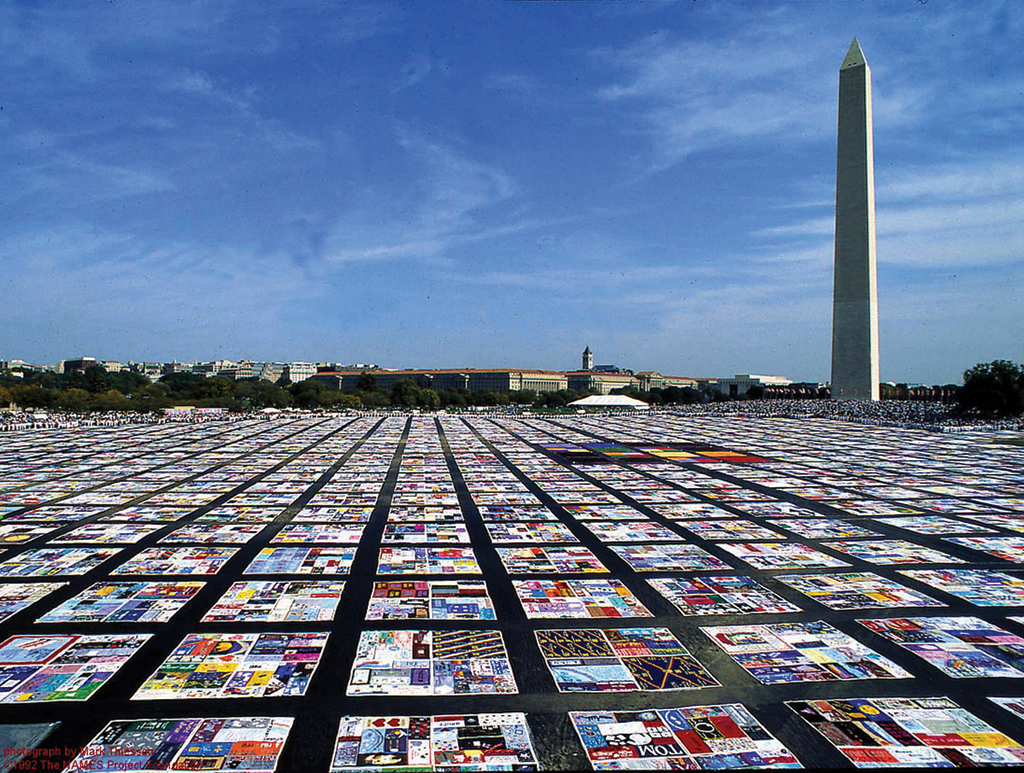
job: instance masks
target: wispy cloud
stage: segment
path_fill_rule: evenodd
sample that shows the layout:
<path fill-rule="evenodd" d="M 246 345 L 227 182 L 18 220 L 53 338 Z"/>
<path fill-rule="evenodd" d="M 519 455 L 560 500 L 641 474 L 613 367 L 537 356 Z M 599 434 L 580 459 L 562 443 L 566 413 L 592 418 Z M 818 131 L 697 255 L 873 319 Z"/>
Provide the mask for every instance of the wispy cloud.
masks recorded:
<path fill-rule="evenodd" d="M 602 88 L 598 95 L 608 102 L 626 105 L 637 112 L 657 151 L 654 168 L 665 168 L 694 153 L 716 147 L 767 136 L 775 138 L 821 135 L 829 124 L 829 109 L 819 96 L 826 86 L 821 74 L 807 76 L 817 71 L 815 59 L 806 47 L 790 50 L 781 58 L 774 46 L 753 46 L 750 42 L 682 41 L 660 33 L 619 51 L 603 51 L 598 54 L 622 71 L 625 79 Z"/>
<path fill-rule="evenodd" d="M 52 351 L 56 345 L 75 352 L 99 350 L 102 357 L 192 357 L 215 346 L 226 346 L 239 355 L 246 349 L 270 357 L 284 354 L 266 350 L 280 344 L 260 341 L 261 333 L 284 323 L 292 298 L 301 295 L 312 301 L 325 291 L 323 284 L 313 280 L 283 256 L 220 246 L 216 248 L 186 242 L 154 244 L 136 234 L 107 231 L 90 225 L 81 224 L 48 231 L 22 234 L 0 245 L 0 263 L 18 267 L 3 282 L 6 297 L 32 300 L 32 315 L 25 314 L 21 303 L 3 304 L 0 322 L 29 351 Z M 137 349 L 140 334 L 149 342 L 144 352 Z"/>
<path fill-rule="evenodd" d="M 420 55 L 401 67 L 398 83 L 392 89 L 392 94 L 412 87 L 424 80 L 434 69 L 434 65 L 430 58 L 425 55 Z"/>
<path fill-rule="evenodd" d="M 601 49 L 593 54 L 620 74 L 597 92 L 600 99 L 623 109 L 622 118 L 637 121 L 637 129 L 651 141 L 650 171 L 661 171 L 697 153 L 729 147 L 745 147 L 768 141 L 774 146 L 796 146 L 830 141 L 835 129 L 837 79 L 842 47 L 850 43 L 844 36 L 838 44 L 831 24 L 822 25 L 820 14 L 803 14 L 790 5 L 762 15 L 757 26 L 745 25 L 726 39 L 711 33 L 701 39 L 662 32 L 618 49 Z M 980 114 L 984 106 L 1003 105 L 1020 90 L 981 83 L 976 91 L 952 94 L 935 78 L 921 78 L 919 68 L 910 76 L 906 62 L 882 62 L 882 79 L 876 76 L 872 102 L 876 128 L 904 139 L 917 136 L 910 130 L 925 127 L 952 99 L 965 111 Z M 984 19 L 965 20 L 966 28 L 985 25 Z M 1000 91 L 995 103 L 988 100 L 983 91 Z M 891 46 L 884 35 L 878 35 L 882 50 Z M 911 63 L 924 65 L 927 59 L 923 54 Z M 947 55 L 946 47 L 932 55 Z"/>
<path fill-rule="evenodd" d="M 164 84 L 164 89 L 189 95 L 207 98 L 231 107 L 242 113 L 248 114 L 252 103 L 252 89 L 247 93 L 238 93 L 216 84 L 213 77 L 205 72 L 189 69 L 183 69 L 169 77 Z"/>
<path fill-rule="evenodd" d="M 43 195 L 48 199 L 57 198 L 66 205 L 80 205 L 93 202 L 175 191 L 176 186 L 173 181 L 159 171 L 147 168 L 142 163 L 130 166 L 105 163 L 66 150 L 56 150 L 46 154 L 45 159 L 31 165 L 15 170 L 11 177 L 20 180 L 20 185 L 9 187 L 0 197 L 10 203 Z"/>
<path fill-rule="evenodd" d="M 596 266 L 589 263 L 572 268 L 542 268 L 519 271 L 490 271 L 478 273 L 453 273 L 450 279 L 465 284 L 535 290 L 558 294 L 562 301 L 574 303 L 605 302 L 628 305 L 648 302 L 651 296 L 643 294 L 645 290 L 669 283 L 675 286 L 685 286 L 687 282 L 718 277 L 719 272 L 709 267 L 653 266 Z"/>
<path fill-rule="evenodd" d="M 417 183 L 397 201 L 380 202 L 380 209 L 372 211 L 361 210 L 349 214 L 332 235 L 327 253 L 334 262 L 442 257 L 447 247 L 489 237 L 530 225 L 526 219 L 518 225 L 503 223 L 495 229 L 487 220 L 495 208 L 511 202 L 518 195 L 518 187 L 513 177 L 502 169 L 475 160 L 452 147 L 408 131 L 402 131 L 398 143 L 420 174 L 413 176 Z"/>
<path fill-rule="evenodd" d="M 348 45 L 372 38 L 378 35 L 392 33 L 398 30 L 402 25 L 404 16 L 399 7 L 377 2 L 362 4 L 353 4 L 347 3 L 341 7 L 331 7 L 327 9 L 322 32 L 333 45 Z M 309 9 L 309 4 L 301 1 L 295 5 L 302 10 Z"/>
<path fill-rule="evenodd" d="M 438 4 L 272 1 L 258 7 L 236 0 L 117 1 L 106 3 L 0 3 L 0 64 L 7 76 L 0 114 L 0 203 L 6 218 L 0 249 L 4 297 L 33 298 L 32 318 L 7 306 L 0 310 L 0 346 L 31 358 L 82 352 L 118 357 L 203 356 L 217 340 L 224 355 L 338 357 L 346 350 L 369 361 L 569 367 L 585 342 L 622 365 L 710 375 L 764 369 L 799 377 L 827 377 L 833 228 L 837 70 L 853 33 L 861 40 L 873 68 L 880 275 L 886 361 L 924 367 L 963 366 L 942 341 L 997 340 L 1011 359 L 1019 349 L 1003 331 L 1019 331 L 1024 188 L 1021 40 L 1024 20 L 1013 0 L 906 3 L 790 3 L 757 10 L 737 3 L 614 3 L 589 8 L 516 3 Z M 515 44 L 480 37 L 489 24 Z"/>
<path fill-rule="evenodd" d="M 1019 262 L 1024 254 L 1024 160 L 1017 151 L 997 150 L 955 162 L 887 172 L 888 181 L 876 189 L 877 232 L 879 263 L 933 269 L 976 267 Z M 830 213 L 757 230 L 752 236 L 769 241 L 762 258 L 774 260 L 778 251 L 788 255 L 788 259 L 821 255 L 831 258 L 833 248 L 821 238 L 834 235 L 834 216 Z"/>
<path fill-rule="evenodd" d="M 831 217 L 821 217 L 796 222 L 780 226 L 774 226 L 754 231 L 753 237 L 782 237 L 805 236 L 817 236 L 834 233 L 835 220 Z"/>
<path fill-rule="evenodd" d="M 931 201 L 973 201 L 1019 195 L 1024 188 L 1024 155 L 1015 148 L 1008 150 L 997 148 L 981 156 L 975 151 L 954 161 L 923 166 L 904 166 L 901 170 L 888 172 L 886 181 L 877 185 L 876 194 L 879 199 L 897 203 Z"/>
<path fill-rule="evenodd" d="M 491 73 L 484 78 L 484 84 L 486 88 L 503 91 L 517 92 L 525 94 L 533 93 L 539 89 L 539 85 L 536 79 L 529 75 L 522 73 Z"/>
<path fill-rule="evenodd" d="M 228 4 L 169 0 L 155 0 L 142 4 L 111 3 L 101 4 L 74 3 L 43 6 L 35 4 L 3 3 L 0 7 L 0 60 L 8 71 L 17 70 L 19 74 L 33 80 L 57 73 L 76 82 L 90 84 L 109 77 L 109 65 L 101 51 L 110 45 L 139 44 L 155 49 L 188 42 L 192 44 L 217 30 L 228 14 Z"/>

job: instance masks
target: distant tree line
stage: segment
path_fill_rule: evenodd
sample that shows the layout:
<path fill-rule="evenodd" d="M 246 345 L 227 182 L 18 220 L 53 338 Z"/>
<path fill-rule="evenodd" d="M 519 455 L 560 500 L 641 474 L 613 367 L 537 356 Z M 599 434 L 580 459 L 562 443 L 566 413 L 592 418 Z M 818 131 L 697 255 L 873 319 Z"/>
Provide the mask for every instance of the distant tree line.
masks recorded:
<path fill-rule="evenodd" d="M 1024 366 L 1005 360 L 996 360 L 990 363 L 978 364 L 964 372 L 964 385 L 959 391 L 958 397 L 961 408 L 965 411 L 979 414 L 985 417 L 996 417 L 1000 418 L 1021 416 L 1024 411 Z"/>
<path fill-rule="evenodd" d="M 218 407 L 239 411 L 257 408 L 355 408 L 462 409 L 477 406 L 491 407 L 514 406 L 556 410 L 594 392 L 573 390 L 539 391 L 529 389 L 507 392 L 490 391 L 440 390 L 419 386 L 411 380 L 400 380 L 388 389 L 378 388 L 373 372 L 363 373 L 354 389 L 338 390 L 313 378 L 294 384 L 284 379 L 274 383 L 256 378 L 238 379 L 189 373 L 172 373 L 153 381 L 140 374 L 129 372 L 108 372 L 100 365 L 68 373 L 24 371 L 19 375 L 0 373 L 0 406 L 15 404 L 20 408 L 71 411 L 156 411 L 175 406 Z M 671 387 L 642 392 L 636 389 L 616 390 L 651 404 L 676 404 L 708 401 L 709 397 L 695 389 Z"/>
<path fill-rule="evenodd" d="M 10 373 L 0 373 L 0 406 L 15 405 L 21 408 L 69 411 L 157 411 L 174 406 L 219 407 L 237 411 L 259 408 L 415 408 L 427 410 L 479 406 L 532 406 L 557 408 L 591 393 L 568 390 L 538 393 L 530 389 L 508 393 L 437 390 L 419 386 L 410 380 L 400 380 L 389 389 L 378 388 L 373 373 L 363 374 L 356 389 L 340 390 L 332 388 L 313 378 L 294 384 L 284 379 L 274 383 L 256 378 L 239 379 L 188 373 L 167 374 L 155 382 L 140 374 L 125 372 L 109 373 L 100 365 L 65 374 L 25 371 L 20 376 Z"/>
<path fill-rule="evenodd" d="M 716 399 L 716 393 L 706 393 L 691 387 L 680 387 L 673 386 L 665 388 L 654 388 L 648 391 L 642 390 L 635 387 L 625 387 L 612 390 L 611 395 L 622 395 L 654 405 L 688 404 L 708 402 Z"/>
<path fill-rule="evenodd" d="M 15 405 L 22 408 L 70 411 L 155 411 L 178 405 L 225 408 L 236 411 L 258 408 L 398 408 L 430 410 L 505 406 L 557 410 L 593 392 L 569 390 L 548 391 L 474 392 L 463 390 L 436 390 L 402 379 L 388 389 L 379 389 L 373 373 L 363 373 L 355 389 L 337 390 L 313 378 L 293 384 L 283 378 L 275 383 L 255 378 L 239 379 L 188 373 L 171 373 L 155 381 L 133 372 L 108 372 L 99 365 L 66 374 L 26 371 L 19 376 L 9 372 L 0 373 L 0 406 Z M 924 387 L 882 385 L 882 399 L 957 401 L 962 412 L 993 417 L 1020 416 L 1024 411 L 1024 367 L 1002 359 L 975 366 L 964 372 L 964 387 L 952 385 Z M 613 391 L 655 405 L 687 404 L 730 400 L 727 396 L 686 387 L 671 387 L 642 391 L 636 388 L 624 388 Z M 788 394 L 773 388 L 754 387 L 738 399 L 793 397 L 827 397 L 827 392 L 810 390 Z"/>

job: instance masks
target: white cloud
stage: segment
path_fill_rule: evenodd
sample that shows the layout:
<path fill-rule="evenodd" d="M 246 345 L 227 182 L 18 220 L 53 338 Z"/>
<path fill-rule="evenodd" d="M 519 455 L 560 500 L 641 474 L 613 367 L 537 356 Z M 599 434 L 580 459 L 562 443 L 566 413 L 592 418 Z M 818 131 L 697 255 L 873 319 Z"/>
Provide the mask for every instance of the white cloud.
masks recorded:
<path fill-rule="evenodd" d="M 927 166 L 903 166 L 899 169 L 887 170 L 885 182 L 876 182 L 876 200 L 888 202 L 951 201 L 990 200 L 1003 196 L 1017 196 L 1024 187 L 1024 155 L 1014 149 L 1009 152 L 999 149 L 980 156 L 976 152 L 965 158 Z"/>
<path fill-rule="evenodd" d="M 731 41 L 676 41 L 661 33 L 618 52 L 603 51 L 599 54 L 626 72 L 626 80 L 602 88 L 599 96 L 610 102 L 639 107 L 639 115 L 651 135 L 657 151 L 656 168 L 668 167 L 695 152 L 768 136 L 780 140 L 824 135 L 831 125 L 832 98 L 822 99 L 831 83 L 825 80 L 809 46 L 789 48 L 786 57 L 779 57 L 777 47 L 741 37 Z"/>
<path fill-rule="evenodd" d="M 486 88 L 502 91 L 515 92 L 525 94 L 533 94 L 541 88 L 536 79 L 529 75 L 522 73 L 492 73 L 484 78 L 484 84 Z"/>
<path fill-rule="evenodd" d="M 65 207 L 70 203 L 80 204 L 117 198 L 136 197 L 147 194 L 174 191 L 176 187 L 173 181 L 160 172 L 140 166 L 129 166 L 105 163 L 88 158 L 82 154 L 51 149 L 44 161 L 15 170 L 12 176 L 20 179 L 20 185 L 8 188 L 2 196 L 9 201 L 37 194 L 45 194 L 49 200 L 61 201 Z"/>
<path fill-rule="evenodd" d="M 822 217 L 800 221 L 786 225 L 769 227 L 753 232 L 754 237 L 781 237 L 804 236 L 817 236 L 834 233 L 835 225 L 835 217 Z"/>
<path fill-rule="evenodd" d="M 324 25 L 323 33 L 331 42 L 340 45 L 348 45 L 396 30 L 403 21 L 403 13 L 398 7 L 390 6 L 380 2 L 374 2 L 362 5 L 347 3 L 343 5 L 330 6 Z M 297 7 L 302 10 L 308 10 L 310 5 L 302 0 L 298 0 Z"/>
<path fill-rule="evenodd" d="M 167 80 L 164 85 L 164 89 L 208 98 L 222 103 L 244 114 L 249 114 L 252 102 L 252 92 L 239 92 L 218 85 L 208 73 L 185 69 Z"/>
<path fill-rule="evenodd" d="M 643 295 L 645 287 L 664 287 L 664 283 L 682 287 L 688 282 L 718 277 L 718 273 L 712 267 L 620 265 L 594 265 L 583 262 L 573 268 L 541 268 L 526 270 L 489 271 L 476 273 L 457 272 L 450 275 L 450 280 L 471 285 L 496 286 L 543 291 L 560 295 L 564 302 L 585 303 L 598 299 L 603 303 L 631 306 L 651 302 L 652 295 Z"/>
<path fill-rule="evenodd" d="M 134 234 L 112 232 L 81 224 L 51 231 L 22 234 L 0 246 L 0 262 L 14 268 L 5 279 L 5 296 L 19 301 L 3 305 L 0 315 L 4 349 L 23 347 L 44 359 L 56 359 L 69 351 L 102 350 L 98 356 L 115 358 L 170 357 L 172 352 L 193 358 L 217 344 L 257 354 L 276 342 L 267 339 L 266 331 L 282 328 L 297 296 L 312 301 L 325 291 L 324 284 L 313 280 L 284 256 L 187 243 L 152 244 Z M 31 301 L 31 314 L 25 314 L 23 303 Z"/>
<path fill-rule="evenodd" d="M 600 49 L 593 56 L 619 74 L 597 93 L 607 104 L 623 106 L 622 120 L 637 122 L 651 142 L 650 170 L 661 171 L 696 153 L 714 149 L 756 145 L 765 141 L 777 146 L 831 141 L 836 123 L 838 70 L 848 39 L 849 13 L 833 15 L 825 3 L 807 13 L 792 4 L 758 15 L 758 24 L 744 24 L 745 18 L 722 12 L 729 21 L 698 40 L 686 33 L 659 33 L 617 49 Z M 920 19 L 895 9 L 873 10 L 865 20 L 869 64 L 877 51 L 873 95 L 876 141 L 882 132 L 904 141 L 912 129 L 926 139 L 936 119 L 943 120 L 951 113 L 969 118 L 976 130 L 1000 130 L 1004 136 L 1018 135 L 1022 129 L 1019 112 L 1021 81 L 1017 74 L 996 82 L 978 64 L 960 38 L 986 39 L 977 31 L 992 25 L 991 14 L 922 13 Z M 910 34 L 919 42 L 916 48 L 892 37 Z M 1012 56 L 1015 52 L 994 49 L 987 56 Z M 960 20 L 954 29 L 945 29 L 952 17 Z M 883 58 L 898 49 L 899 59 Z"/>
<path fill-rule="evenodd" d="M 392 92 L 393 93 L 412 87 L 419 83 L 430 74 L 433 69 L 433 63 L 427 56 L 420 56 L 405 64 L 401 69 L 398 83 L 393 87 Z"/>
<path fill-rule="evenodd" d="M 1024 159 L 1016 152 L 994 151 L 957 162 L 909 168 L 899 176 L 890 171 L 887 182 L 876 188 L 876 217 L 879 263 L 937 269 L 956 267 L 963 268 L 1020 262 L 1024 254 L 1024 196 L 1019 195 L 1024 183 Z M 769 242 L 761 259 L 813 260 L 818 254 L 831 260 L 833 248 L 819 237 L 834 235 L 834 215 L 804 218 L 756 231 L 752 236 Z"/>
<path fill-rule="evenodd" d="M 518 194 L 518 187 L 513 177 L 501 169 L 476 161 L 448 146 L 404 131 L 399 138 L 399 144 L 409 155 L 414 169 L 411 179 L 415 181 L 398 200 L 380 200 L 372 210 L 364 209 L 350 213 L 336 228 L 326 252 L 332 261 L 378 260 L 408 258 L 442 258 L 449 247 L 532 227 L 529 220 L 507 222 L 495 227 L 488 224 L 488 217 L 498 207 L 512 201 Z"/>
<path fill-rule="evenodd" d="M 166 84 L 168 89 L 182 91 L 188 93 L 195 93 L 207 95 L 212 95 L 215 91 L 214 85 L 211 77 L 206 73 L 188 70 L 184 70 Z"/>

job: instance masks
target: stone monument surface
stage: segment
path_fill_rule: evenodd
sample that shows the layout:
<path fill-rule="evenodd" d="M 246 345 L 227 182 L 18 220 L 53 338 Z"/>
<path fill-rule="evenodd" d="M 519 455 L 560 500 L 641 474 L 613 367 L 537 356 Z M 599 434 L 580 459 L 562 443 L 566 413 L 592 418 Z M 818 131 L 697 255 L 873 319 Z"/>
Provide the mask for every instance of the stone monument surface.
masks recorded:
<path fill-rule="evenodd" d="M 840 69 L 839 93 L 832 358 L 832 399 L 879 399 L 879 363 L 872 117 L 871 102 L 871 73 L 858 42 L 855 38 Z"/>

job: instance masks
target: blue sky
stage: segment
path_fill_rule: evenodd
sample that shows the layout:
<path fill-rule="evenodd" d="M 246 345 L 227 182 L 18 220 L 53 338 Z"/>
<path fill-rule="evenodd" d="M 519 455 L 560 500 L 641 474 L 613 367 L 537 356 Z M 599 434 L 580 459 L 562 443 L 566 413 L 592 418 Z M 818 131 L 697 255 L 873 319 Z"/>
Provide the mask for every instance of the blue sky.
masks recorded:
<path fill-rule="evenodd" d="M 601 363 L 694 377 L 773 372 L 808 381 L 829 379 L 837 69 L 857 35 L 873 73 L 882 379 L 928 383 L 958 381 L 967 366 L 998 357 L 1024 362 L 1024 10 L 1017 1 L 790 2 L 283 2 L 87 1 L 0 3 L 0 267 L 0 356 L 46 363 L 77 355 L 119 360 L 253 359 L 376 362 L 387 367 L 576 367 L 585 344 Z"/>

